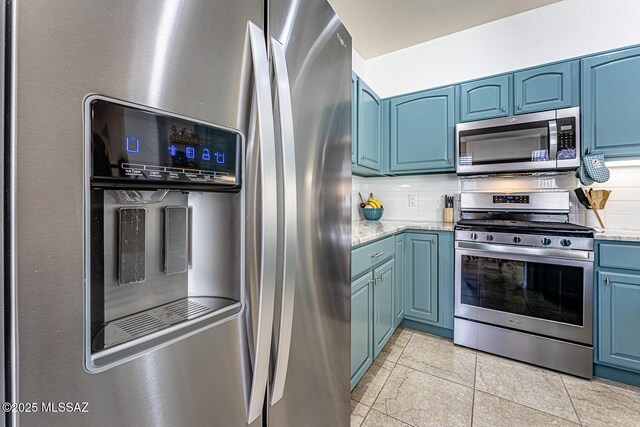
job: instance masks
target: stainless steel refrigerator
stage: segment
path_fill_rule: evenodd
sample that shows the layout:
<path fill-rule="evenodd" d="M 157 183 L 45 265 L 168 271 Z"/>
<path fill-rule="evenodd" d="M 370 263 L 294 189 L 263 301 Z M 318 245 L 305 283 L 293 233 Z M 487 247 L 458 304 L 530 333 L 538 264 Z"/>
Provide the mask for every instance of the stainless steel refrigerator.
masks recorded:
<path fill-rule="evenodd" d="M 4 419 L 6 425 L 341 426 L 349 423 L 351 52 L 351 38 L 325 0 L 158 0 L 62 1 L 18 0 L 6 2 L 5 34 L 3 165 L 3 281 L 4 401 L 12 404 Z"/>

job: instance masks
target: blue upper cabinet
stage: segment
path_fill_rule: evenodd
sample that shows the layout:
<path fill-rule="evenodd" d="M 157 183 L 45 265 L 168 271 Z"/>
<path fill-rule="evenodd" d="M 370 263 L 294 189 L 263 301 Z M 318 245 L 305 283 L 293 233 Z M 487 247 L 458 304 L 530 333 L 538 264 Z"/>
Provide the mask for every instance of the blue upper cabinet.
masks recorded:
<path fill-rule="evenodd" d="M 613 157 L 640 156 L 640 121 L 637 116 L 640 109 L 640 47 L 582 59 L 581 64 L 582 81 L 581 79 L 582 135 L 584 148 Z"/>
<path fill-rule="evenodd" d="M 511 95 L 510 97 L 511 77 L 509 74 L 465 83 L 460 85 L 460 121 L 472 121 L 506 116 L 510 115 Z"/>
<path fill-rule="evenodd" d="M 572 61 L 540 67 L 514 73 L 515 114 L 529 113 L 546 110 L 565 108 L 577 105 L 578 97 L 578 85 L 579 67 L 577 61 Z"/>
<path fill-rule="evenodd" d="M 390 100 L 390 137 L 389 144 L 390 164 L 389 169 L 391 173 L 407 173 L 445 171 L 454 170 L 454 130 L 455 126 L 454 87 L 447 87 L 409 95 L 397 97 Z"/>
<path fill-rule="evenodd" d="M 352 80 L 351 84 L 352 96 L 352 106 L 351 110 L 352 112 L 351 116 L 352 122 L 352 142 L 351 146 L 352 156 L 352 164 L 357 163 L 357 145 L 358 137 L 357 139 L 358 109 L 358 77 L 352 72 Z"/>
<path fill-rule="evenodd" d="M 358 81 L 358 99 L 357 160 L 358 165 L 375 171 L 380 172 L 382 168 L 382 146 L 383 134 L 382 127 L 383 123 L 382 114 L 382 100 L 361 80 Z"/>

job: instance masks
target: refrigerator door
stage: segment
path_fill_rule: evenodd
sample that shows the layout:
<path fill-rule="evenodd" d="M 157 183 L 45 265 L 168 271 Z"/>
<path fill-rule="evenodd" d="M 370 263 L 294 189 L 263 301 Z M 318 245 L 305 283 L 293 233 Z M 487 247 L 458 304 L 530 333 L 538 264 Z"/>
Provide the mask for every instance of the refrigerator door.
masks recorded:
<path fill-rule="evenodd" d="M 286 347 L 280 341 L 281 333 L 287 333 L 287 307 L 281 308 L 274 337 L 275 358 L 268 412 L 268 426 L 345 426 L 349 423 L 350 307 L 350 208 L 351 174 L 350 156 L 351 138 L 351 38 L 331 8 L 325 0 L 310 0 L 303 2 L 287 0 L 272 0 L 270 4 L 269 35 L 283 46 L 290 88 L 295 146 L 297 197 L 296 269 L 290 344 L 286 372 L 282 368 L 285 364 L 280 360 Z M 282 304 L 291 304 L 286 286 L 280 293 Z M 286 132 L 286 121 L 280 125 L 281 138 Z M 274 63 L 278 60 L 276 47 L 273 58 Z M 283 115 L 275 114 L 277 124 Z"/>
<path fill-rule="evenodd" d="M 10 145 L 9 180 L 5 184 L 10 208 L 8 266 L 9 308 L 15 313 L 10 323 L 10 393 L 6 401 L 54 404 L 79 402 L 81 412 L 38 412 L 9 414 L 8 422 L 25 426 L 200 425 L 246 426 L 254 360 L 260 357 L 252 346 L 251 328 L 247 328 L 248 310 L 221 324 L 96 374 L 86 371 L 84 361 L 84 266 L 85 262 L 84 203 L 83 101 L 87 95 L 96 93 L 240 130 L 251 140 L 260 133 L 248 128 L 252 76 L 247 29 L 249 20 L 263 29 L 265 7 L 262 0 L 132 0 L 43 2 L 39 0 L 11 1 L 11 85 L 6 89 L 10 98 Z M 254 409 L 252 426 L 263 425 L 262 411 Z M 259 409 L 263 404 L 256 389 Z"/>

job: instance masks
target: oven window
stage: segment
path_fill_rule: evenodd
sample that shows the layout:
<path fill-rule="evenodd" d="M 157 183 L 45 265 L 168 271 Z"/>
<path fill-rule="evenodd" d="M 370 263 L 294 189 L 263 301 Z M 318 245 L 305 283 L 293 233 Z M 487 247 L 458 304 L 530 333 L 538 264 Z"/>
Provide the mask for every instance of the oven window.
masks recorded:
<path fill-rule="evenodd" d="M 459 164 L 468 166 L 475 165 L 545 161 L 549 160 L 549 142 L 548 121 L 502 127 L 464 131 L 460 133 L 459 142 Z"/>
<path fill-rule="evenodd" d="M 462 304 L 575 325 L 583 326 L 583 301 L 584 297 L 583 280 L 583 269 L 579 267 L 509 260 L 463 255 L 461 262 L 461 300 Z"/>

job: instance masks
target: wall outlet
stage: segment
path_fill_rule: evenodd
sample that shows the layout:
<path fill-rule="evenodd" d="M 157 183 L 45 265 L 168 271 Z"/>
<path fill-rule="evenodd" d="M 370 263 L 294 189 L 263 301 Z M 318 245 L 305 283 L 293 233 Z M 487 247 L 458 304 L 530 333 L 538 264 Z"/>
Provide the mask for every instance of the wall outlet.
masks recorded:
<path fill-rule="evenodd" d="M 417 195 L 415 194 L 409 194 L 408 197 L 408 203 L 409 207 L 416 207 L 417 203 Z"/>

